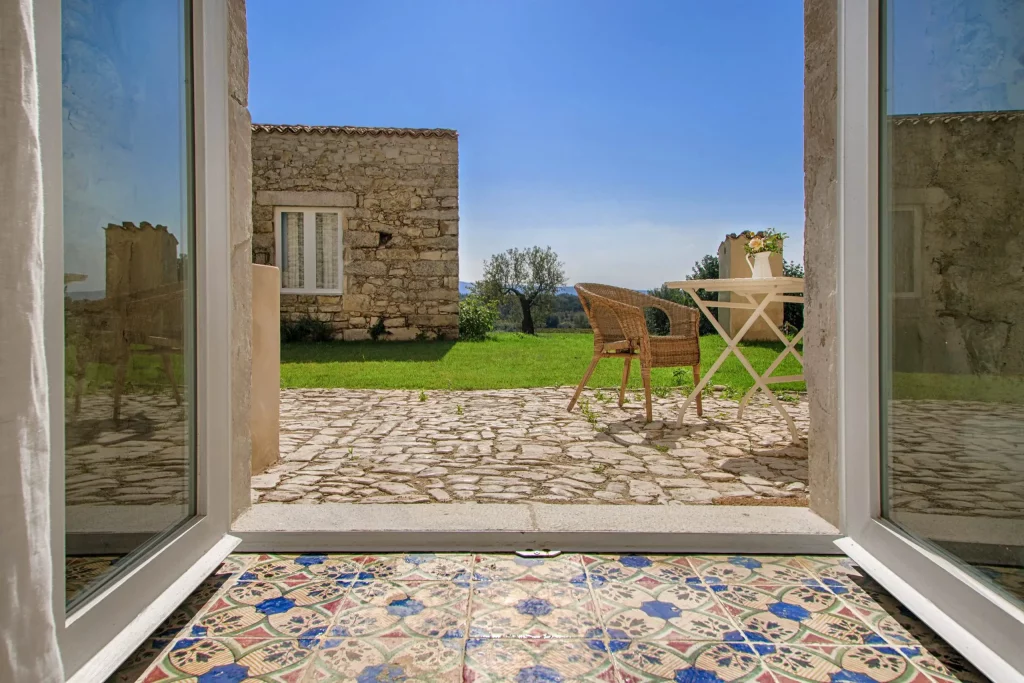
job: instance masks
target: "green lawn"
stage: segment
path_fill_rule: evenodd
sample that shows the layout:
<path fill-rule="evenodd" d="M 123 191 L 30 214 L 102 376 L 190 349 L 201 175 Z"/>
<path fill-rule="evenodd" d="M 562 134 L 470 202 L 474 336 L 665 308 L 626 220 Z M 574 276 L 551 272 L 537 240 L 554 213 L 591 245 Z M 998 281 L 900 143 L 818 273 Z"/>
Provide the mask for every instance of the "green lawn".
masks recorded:
<path fill-rule="evenodd" d="M 163 369 L 162 360 L 159 354 L 144 353 L 140 351 L 132 355 L 126 375 L 125 393 L 167 391 L 169 384 Z M 105 391 L 112 387 L 116 369 L 112 363 L 89 362 L 86 366 L 85 378 L 86 382 L 83 393 L 90 394 L 101 390 Z M 71 396 L 74 390 L 76 366 L 76 347 L 68 344 L 65 348 L 65 391 Z M 179 386 L 184 385 L 184 360 L 182 354 L 171 354 L 172 370 Z"/>
<path fill-rule="evenodd" d="M 521 388 L 576 385 L 592 357 L 593 339 L 591 334 L 543 333 L 535 337 L 514 333 L 497 333 L 484 342 L 356 342 L 282 345 L 281 383 L 283 388 L 475 389 Z M 736 357 L 731 356 L 716 374 L 713 382 L 741 393 L 754 384 Z M 743 352 L 758 370 L 766 369 L 782 348 L 781 343 L 753 343 L 741 345 Z M 600 363 L 589 384 L 593 387 L 616 387 L 621 379 L 622 362 L 610 359 Z M 652 377 L 654 387 L 694 386 L 689 369 L 675 375 L 672 369 L 654 369 Z M 701 338 L 703 369 L 708 369 L 724 348 L 724 342 L 716 335 Z M 799 363 L 789 356 L 777 371 L 778 375 L 800 373 Z M 634 388 L 641 387 L 638 363 L 634 363 L 630 384 Z M 782 389 L 803 391 L 806 387 L 801 383 L 775 385 Z"/>
<path fill-rule="evenodd" d="M 1024 404 L 1024 377 L 1017 376 L 983 375 L 959 375 L 924 373 L 895 373 L 892 385 L 892 398 L 906 400 L 934 400 L 947 401 L 954 400 L 1020 404 Z"/>

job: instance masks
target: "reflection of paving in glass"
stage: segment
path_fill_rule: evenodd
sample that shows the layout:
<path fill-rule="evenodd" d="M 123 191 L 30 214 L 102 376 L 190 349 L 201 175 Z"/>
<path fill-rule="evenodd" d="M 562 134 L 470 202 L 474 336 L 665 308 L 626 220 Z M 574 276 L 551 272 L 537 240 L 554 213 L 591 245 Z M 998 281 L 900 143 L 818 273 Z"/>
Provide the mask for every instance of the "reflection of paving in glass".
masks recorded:
<path fill-rule="evenodd" d="M 107 555 L 103 556 L 66 556 L 65 571 L 65 588 L 66 602 L 69 602 L 102 575 L 109 571 L 122 556 L 118 555 Z"/>
<path fill-rule="evenodd" d="M 1024 518 L 1024 405 L 959 401 L 897 401 L 892 404 L 890 416 L 890 447 L 892 502 L 894 512 L 902 512 L 1015 519 Z"/>
<path fill-rule="evenodd" d="M 81 412 L 76 420 L 66 424 L 66 505 L 110 505 L 115 504 L 148 505 L 162 504 L 181 506 L 187 502 L 186 487 L 189 480 L 186 411 L 164 392 L 159 394 L 129 394 L 122 397 L 121 420 L 117 426 L 113 421 L 110 395 L 100 393 L 83 397 Z"/>
<path fill-rule="evenodd" d="M 682 396 L 677 392 L 654 400 L 655 422 L 644 426 L 642 398 L 631 392 L 623 409 L 618 408 L 614 390 L 587 391 L 573 414 L 566 411 L 572 388 L 481 391 L 285 390 L 281 402 L 281 462 L 253 479 L 253 502 L 363 502 L 367 503 L 510 502 L 645 504 L 703 504 L 733 500 L 785 499 L 796 505 L 806 505 L 807 447 L 792 445 L 785 423 L 764 399 L 755 400 L 743 422 L 736 420 L 736 402 L 708 397 L 703 420 L 690 411 L 683 429 L 673 427 Z M 786 405 L 804 434 L 807 426 L 807 403 L 805 399 Z"/>
<path fill-rule="evenodd" d="M 524 559 L 512 555 L 428 554 L 368 555 L 233 555 L 133 655 L 107 683 L 146 681 L 376 681 L 487 682 L 596 681 L 632 683 L 643 681 L 834 681 L 895 683 L 982 682 L 988 680 L 846 557 L 611 555 L 567 554 L 552 559 Z"/>

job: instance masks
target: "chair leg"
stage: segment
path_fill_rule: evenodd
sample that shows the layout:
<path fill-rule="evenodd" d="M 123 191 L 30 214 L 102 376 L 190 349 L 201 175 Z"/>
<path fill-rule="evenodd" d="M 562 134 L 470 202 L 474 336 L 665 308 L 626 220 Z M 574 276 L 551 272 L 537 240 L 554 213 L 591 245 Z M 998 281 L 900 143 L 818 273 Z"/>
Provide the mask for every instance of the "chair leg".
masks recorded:
<path fill-rule="evenodd" d="M 169 353 L 161 353 L 162 363 L 164 374 L 170 385 L 177 406 L 181 406 L 182 400 L 174 374 L 172 360 Z"/>
<path fill-rule="evenodd" d="M 590 378 L 596 367 L 601 357 L 600 355 L 595 355 L 587 369 L 568 406 L 567 411 L 571 412 L 587 382 Z"/>
<path fill-rule="evenodd" d="M 641 370 L 642 377 L 645 395 L 646 422 L 649 423 L 653 421 L 652 410 L 651 378 L 650 369 L 642 365 Z"/>
<path fill-rule="evenodd" d="M 86 383 L 86 373 L 87 367 L 84 359 L 85 349 L 80 346 L 76 351 L 75 385 L 74 394 L 73 418 L 77 418 L 80 413 L 81 407 L 81 399 L 85 389 Z"/>
<path fill-rule="evenodd" d="M 130 358 L 127 354 L 123 354 L 117 361 L 113 386 L 112 390 L 113 406 L 113 421 L 115 425 L 120 425 L 120 416 L 121 398 L 126 380 L 126 376 L 130 362 Z"/>
<path fill-rule="evenodd" d="M 700 383 L 701 377 L 699 366 L 695 365 L 692 369 L 695 388 Z M 702 416 L 703 412 L 702 401 L 702 397 L 699 393 L 696 398 L 696 408 L 698 417 Z"/>
<path fill-rule="evenodd" d="M 624 366 L 621 386 L 620 388 L 618 405 L 620 408 L 623 406 L 625 398 L 625 393 L 631 370 L 632 356 L 626 356 L 624 360 Z"/>

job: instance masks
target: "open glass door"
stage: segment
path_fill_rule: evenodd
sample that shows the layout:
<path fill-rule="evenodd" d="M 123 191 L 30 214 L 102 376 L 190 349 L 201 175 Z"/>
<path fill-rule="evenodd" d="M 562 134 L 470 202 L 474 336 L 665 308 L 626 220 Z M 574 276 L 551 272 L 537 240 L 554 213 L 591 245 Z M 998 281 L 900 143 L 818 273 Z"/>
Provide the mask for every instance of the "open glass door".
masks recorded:
<path fill-rule="evenodd" d="M 182 0 L 64 0 L 39 5 L 43 112 L 60 144 L 50 144 L 47 184 L 48 335 L 50 368 L 65 368 L 51 375 L 51 426 L 55 465 L 53 470 L 54 540 L 59 549 L 54 560 L 54 607 L 65 670 L 70 680 L 101 680 L 225 557 L 236 541 L 228 536 L 228 390 L 226 148 L 226 24 L 223 3 Z"/>
<path fill-rule="evenodd" d="M 950 0 L 946 2 L 885 1 L 841 3 L 840 176 L 842 247 L 842 411 L 846 539 L 840 544 L 907 605 L 995 680 L 1020 680 L 1024 673 L 1024 472 L 1024 154 L 1024 4 L 1006 0 Z"/>

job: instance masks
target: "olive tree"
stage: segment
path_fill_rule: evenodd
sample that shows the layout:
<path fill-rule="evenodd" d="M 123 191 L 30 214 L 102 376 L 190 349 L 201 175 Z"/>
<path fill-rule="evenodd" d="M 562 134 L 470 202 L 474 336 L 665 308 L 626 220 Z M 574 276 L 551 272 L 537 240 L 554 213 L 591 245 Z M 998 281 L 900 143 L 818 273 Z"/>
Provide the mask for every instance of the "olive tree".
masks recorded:
<path fill-rule="evenodd" d="M 525 249 L 512 248 L 485 261 L 483 277 L 476 285 L 475 291 L 486 297 L 499 301 L 517 300 L 522 314 L 521 330 L 527 334 L 535 334 L 533 314 L 535 308 L 555 295 L 559 286 L 564 285 L 566 281 L 564 266 L 550 247 L 542 248 L 536 246 Z"/>

